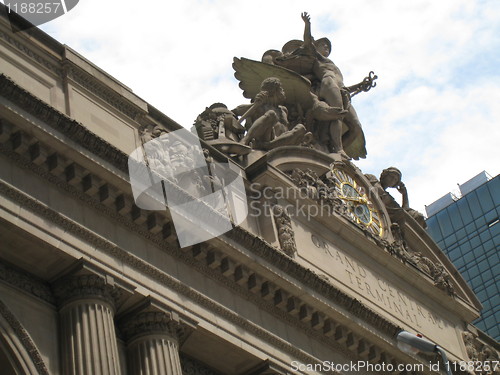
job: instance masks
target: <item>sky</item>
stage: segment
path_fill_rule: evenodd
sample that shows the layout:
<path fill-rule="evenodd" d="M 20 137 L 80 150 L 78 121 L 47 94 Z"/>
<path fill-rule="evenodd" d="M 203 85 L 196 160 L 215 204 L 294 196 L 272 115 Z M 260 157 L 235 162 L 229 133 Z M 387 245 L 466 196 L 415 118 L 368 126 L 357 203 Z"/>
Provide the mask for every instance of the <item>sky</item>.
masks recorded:
<path fill-rule="evenodd" d="M 191 127 L 197 115 L 214 102 L 223 102 L 230 108 L 249 101 L 243 97 L 231 65 L 234 56 L 259 60 L 267 49 L 278 49 L 290 39 L 302 39 L 304 24 L 300 15 L 305 10 L 311 15 L 312 35 L 317 39 L 326 36 L 332 41 L 331 58 L 342 71 L 345 85 L 357 84 L 372 69 L 378 76 L 377 87 L 354 97 L 353 103 L 364 129 L 368 158 L 354 163 L 366 173 L 379 175 L 382 169 L 392 166 L 400 168 L 409 193 L 410 206 L 422 212 L 431 203 L 484 170 L 495 177 L 500 171 L 500 1 L 494 0 L 352 0 L 348 1 L 328 0 L 317 1 L 279 0 L 186 0 L 180 1 L 80 0 L 79 4 L 65 15 L 41 26 L 43 30 L 60 42 L 69 46 L 130 88 L 140 97 L 186 128 Z"/>

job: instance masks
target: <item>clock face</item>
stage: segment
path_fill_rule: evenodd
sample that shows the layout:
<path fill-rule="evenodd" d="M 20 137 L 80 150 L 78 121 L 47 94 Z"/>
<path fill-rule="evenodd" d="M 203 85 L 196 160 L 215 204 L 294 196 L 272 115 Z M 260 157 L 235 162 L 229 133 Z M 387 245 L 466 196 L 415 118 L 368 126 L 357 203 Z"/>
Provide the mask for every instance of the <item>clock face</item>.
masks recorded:
<path fill-rule="evenodd" d="M 381 237 L 383 234 L 383 227 L 381 221 L 380 215 L 373 203 L 366 194 L 366 189 L 358 183 L 351 175 L 344 171 L 339 169 L 333 169 L 332 173 L 334 178 L 337 195 L 347 205 L 348 213 L 353 221 L 363 225 L 373 234 Z"/>

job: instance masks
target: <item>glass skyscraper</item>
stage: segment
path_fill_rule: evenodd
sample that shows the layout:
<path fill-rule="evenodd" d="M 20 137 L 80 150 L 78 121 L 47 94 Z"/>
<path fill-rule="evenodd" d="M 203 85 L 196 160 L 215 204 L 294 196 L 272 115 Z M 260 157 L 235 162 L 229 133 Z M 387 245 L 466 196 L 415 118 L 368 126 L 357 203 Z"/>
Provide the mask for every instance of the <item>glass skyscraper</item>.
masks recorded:
<path fill-rule="evenodd" d="M 461 198 L 449 193 L 426 207 L 428 232 L 446 254 L 467 281 L 483 305 L 481 317 L 473 324 L 495 339 L 500 341 L 500 287 L 499 283 L 500 265 L 499 253 L 500 249 L 500 174 L 488 180 L 487 172 L 483 172 L 460 186 Z"/>

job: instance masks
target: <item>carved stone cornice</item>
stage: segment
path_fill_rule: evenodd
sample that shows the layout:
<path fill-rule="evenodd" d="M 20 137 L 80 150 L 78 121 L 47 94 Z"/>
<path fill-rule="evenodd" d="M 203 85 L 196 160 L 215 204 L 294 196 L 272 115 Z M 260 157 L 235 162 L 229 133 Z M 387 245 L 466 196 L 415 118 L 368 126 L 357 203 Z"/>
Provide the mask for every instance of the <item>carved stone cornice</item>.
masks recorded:
<path fill-rule="evenodd" d="M 0 30 L 0 39 L 4 40 L 9 45 L 14 48 L 18 51 L 27 56 L 31 59 L 57 75 L 58 76 L 62 77 L 63 73 L 62 68 L 42 56 L 36 52 L 26 44 L 17 39 L 12 37 L 4 32 Z"/>
<path fill-rule="evenodd" d="M 0 280 L 10 285 L 45 301 L 51 304 L 55 304 L 55 300 L 50 287 L 48 284 L 25 272 L 14 268 L 0 261 Z"/>
<path fill-rule="evenodd" d="M 394 337 L 401 328 L 389 321 L 354 298 L 344 293 L 338 289 L 311 270 L 304 267 L 286 255 L 279 252 L 273 247 L 260 238 L 255 236 L 242 228 L 238 227 L 227 233 L 226 236 L 236 241 L 241 245 L 251 249 L 253 253 L 257 254 L 271 263 L 279 269 L 299 280 L 304 284 L 335 303 L 351 311 L 354 305 L 358 307 L 351 312 L 358 314 L 364 320 L 369 323 L 374 327 Z"/>
<path fill-rule="evenodd" d="M 0 74 L 0 95 L 4 97 L 32 115 L 36 117 L 81 146 L 107 161 L 124 173 L 128 173 L 128 156 L 115 147 L 92 132 L 76 121 L 71 119 L 48 104 L 37 98 L 30 93 L 14 83 L 10 78 L 3 74 Z"/>

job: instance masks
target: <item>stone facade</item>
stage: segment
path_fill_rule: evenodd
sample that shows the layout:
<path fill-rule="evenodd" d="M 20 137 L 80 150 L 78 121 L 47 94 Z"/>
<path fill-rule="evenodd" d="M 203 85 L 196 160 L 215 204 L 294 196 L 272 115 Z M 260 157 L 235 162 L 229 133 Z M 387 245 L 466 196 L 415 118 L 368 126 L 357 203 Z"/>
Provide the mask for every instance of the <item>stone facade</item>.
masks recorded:
<path fill-rule="evenodd" d="M 391 227 L 391 220 L 382 199 L 374 193 L 365 203 L 378 224 L 370 227 L 339 192 L 339 178 L 348 178 L 361 195 L 373 185 L 353 163 L 340 156 L 300 145 L 279 146 L 267 152 L 255 151 L 235 158 L 202 141 L 207 163 L 227 163 L 241 172 L 247 189 L 249 216 L 227 233 L 190 246 L 180 247 L 172 212 L 147 210 L 135 204 L 129 180 L 128 156 L 142 146 L 146 132 L 158 129 L 167 134 L 182 128 L 87 60 L 36 29 L 12 34 L 7 19 L 0 20 L 0 329 L 0 361 L 7 374 L 266 374 L 325 373 L 329 371 L 295 369 L 298 365 L 339 364 L 359 361 L 374 364 L 428 363 L 428 357 L 406 354 L 397 348 L 395 336 L 402 329 L 421 334 L 445 348 L 453 362 L 497 356 L 498 346 L 468 336 L 468 323 L 478 316 L 479 304 L 471 291 L 413 216 L 402 210 L 399 235 Z M 191 192 L 179 188 L 179 194 L 191 198 L 202 184 L 217 185 L 217 175 L 198 176 Z M 312 218 L 292 210 L 300 205 L 317 210 Z M 265 215 L 268 206 L 275 215 Z"/>

